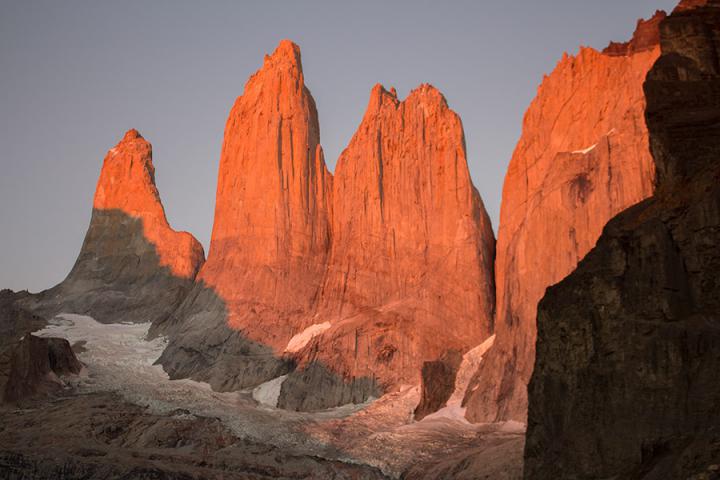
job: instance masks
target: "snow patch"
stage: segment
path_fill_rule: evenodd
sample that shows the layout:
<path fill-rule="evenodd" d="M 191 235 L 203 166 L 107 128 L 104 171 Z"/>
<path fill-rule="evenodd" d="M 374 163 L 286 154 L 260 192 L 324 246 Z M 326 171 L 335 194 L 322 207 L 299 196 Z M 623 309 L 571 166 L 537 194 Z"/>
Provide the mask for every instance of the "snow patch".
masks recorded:
<path fill-rule="evenodd" d="M 275 408 L 277 405 L 282 385 L 288 375 L 282 375 L 260 385 L 252 390 L 252 396 L 258 403 Z"/>
<path fill-rule="evenodd" d="M 452 402 L 461 402 L 472 378 L 487 351 L 494 345 L 495 335 L 492 335 L 481 344 L 467 352 L 464 356 L 456 377 L 455 388 L 453 393 L 449 400 L 448 405 Z"/>
<path fill-rule="evenodd" d="M 319 335 L 331 327 L 330 322 L 326 322 L 311 325 L 301 332 L 291 338 L 285 350 L 287 352 L 296 352 L 300 350 L 312 340 L 315 336 Z"/>
<path fill-rule="evenodd" d="M 449 400 L 445 407 L 435 412 L 424 417 L 421 421 L 426 422 L 444 420 L 453 420 L 462 423 L 469 424 L 468 420 L 465 418 L 466 408 L 461 406 L 461 402 L 452 401 L 451 403 Z"/>
<path fill-rule="evenodd" d="M 424 417 L 422 421 L 434 421 L 440 419 L 447 419 L 459 421 L 462 423 L 468 423 L 465 418 L 466 408 L 462 406 L 462 401 L 474 374 L 477 370 L 486 352 L 494 345 L 495 335 L 492 335 L 481 344 L 467 352 L 464 356 L 458 371 L 456 378 L 454 391 L 444 407 L 438 411 Z"/>
<path fill-rule="evenodd" d="M 597 143 L 589 147 L 584 149 L 572 151 L 574 152 L 571 153 L 576 154 L 586 154 L 593 150 L 597 147 Z"/>
<path fill-rule="evenodd" d="M 599 143 L 596 143 L 584 149 L 577 150 L 570 152 L 573 154 L 586 154 L 590 152 L 596 148 L 598 144 Z M 616 129 L 612 127 L 604 136 L 604 137 L 608 137 L 616 133 Z"/>
<path fill-rule="evenodd" d="M 153 364 L 167 344 L 164 338 L 146 340 L 150 324 L 104 324 L 84 315 L 60 314 L 36 335 L 66 338 L 72 344 L 85 340 L 84 349 L 77 355 L 87 368 L 86 375 L 67 380 L 79 393 L 114 392 L 129 402 L 146 407 L 149 412 L 189 420 L 192 416 L 216 418 L 242 439 L 273 445 L 290 452 L 371 465 L 379 468 L 388 475 L 397 477 L 420 458 L 430 458 L 463 448 L 471 441 L 474 445 L 480 436 L 491 440 L 501 434 L 503 440 L 522 428 L 523 424 L 470 424 L 465 421 L 460 404 L 465 388 L 485 352 L 492 344 L 492 338 L 466 354 L 456 380 L 455 391 L 448 406 L 428 421 L 413 422 L 413 412 L 420 398 L 418 385 L 387 394 L 376 401 L 358 405 L 348 405 L 318 412 L 295 412 L 258 406 L 258 401 L 263 400 L 271 404 L 280 390 L 283 378 L 279 377 L 256 388 L 257 392 L 215 392 L 207 384 L 187 379 L 171 381 L 161 366 Z"/>

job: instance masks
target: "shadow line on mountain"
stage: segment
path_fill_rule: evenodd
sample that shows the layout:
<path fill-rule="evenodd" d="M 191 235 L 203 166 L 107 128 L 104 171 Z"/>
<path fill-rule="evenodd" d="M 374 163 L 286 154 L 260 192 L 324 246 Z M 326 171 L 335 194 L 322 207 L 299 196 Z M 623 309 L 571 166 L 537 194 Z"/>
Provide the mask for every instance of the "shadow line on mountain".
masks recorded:
<path fill-rule="evenodd" d="M 136 323 L 159 323 L 178 306 L 193 285 L 193 278 L 184 278 L 174 275 L 170 268 L 162 264 L 155 245 L 146 238 L 143 227 L 143 220 L 118 209 L 93 209 L 91 221 L 78 257 L 69 274 L 60 284 L 24 299 L 24 305 L 49 319 L 60 313 L 71 313 L 87 315 L 102 323 L 132 322 Z"/>

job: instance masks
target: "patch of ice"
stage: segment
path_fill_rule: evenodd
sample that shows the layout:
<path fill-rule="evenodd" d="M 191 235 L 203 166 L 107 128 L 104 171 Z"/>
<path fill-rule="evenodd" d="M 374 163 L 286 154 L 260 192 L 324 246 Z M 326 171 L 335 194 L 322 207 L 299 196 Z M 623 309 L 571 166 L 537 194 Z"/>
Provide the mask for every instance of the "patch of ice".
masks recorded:
<path fill-rule="evenodd" d="M 425 417 L 421 420 L 426 422 L 431 421 L 435 421 L 443 419 L 448 420 L 455 420 L 463 423 L 470 424 L 465 417 L 466 408 L 461 406 L 461 402 L 452 401 L 448 403 L 445 407 Z"/>
<path fill-rule="evenodd" d="M 574 154 L 586 154 L 593 150 L 597 147 L 597 143 L 591 146 L 584 149 L 578 150 L 571 152 Z"/>
<path fill-rule="evenodd" d="M 455 386 L 453 393 L 447 402 L 445 407 L 432 414 L 425 416 L 422 421 L 433 421 L 439 419 L 450 419 L 468 423 L 465 417 L 466 408 L 462 407 L 462 401 L 473 375 L 477 370 L 486 352 L 494 345 L 495 335 L 492 335 L 481 344 L 469 351 L 464 355 L 456 377 Z"/>
<path fill-rule="evenodd" d="M 492 335 L 479 345 L 469 351 L 463 356 L 463 360 L 459 368 L 456 379 L 454 392 L 450 398 L 448 403 L 457 402 L 461 402 L 472 378 L 487 351 L 494 345 L 495 335 Z"/>
<path fill-rule="evenodd" d="M 311 325 L 301 332 L 291 338 L 285 350 L 287 352 L 296 352 L 300 350 L 312 340 L 312 338 L 320 334 L 331 327 L 330 322 L 326 322 Z"/>
<path fill-rule="evenodd" d="M 275 408 L 277 405 L 282 385 L 288 375 L 282 375 L 260 385 L 253 389 L 252 394 L 253 397 L 258 403 Z"/>
<path fill-rule="evenodd" d="M 103 324 L 83 315 L 61 314 L 36 335 L 66 338 L 72 344 L 85 339 L 84 350 L 77 355 L 87 368 L 87 374 L 67 381 L 80 392 L 113 392 L 132 403 L 147 407 L 150 413 L 174 415 L 183 419 L 192 416 L 217 418 L 235 434 L 241 438 L 273 445 L 290 452 L 376 466 L 388 475 L 397 477 L 420 458 L 431 458 L 448 452 L 477 445 L 479 435 L 493 437 L 501 425 L 469 424 L 463 419 L 459 407 L 463 392 L 483 354 L 492 343 L 491 339 L 466 354 L 457 379 L 453 402 L 437 418 L 419 422 L 413 422 L 413 412 L 420 398 L 419 388 L 415 386 L 387 394 L 376 401 L 358 405 L 349 405 L 312 413 L 295 412 L 260 407 L 249 393 L 213 391 L 208 384 L 186 379 L 171 381 L 161 366 L 153 364 L 167 344 L 164 338 L 146 340 L 150 324 Z M 256 396 L 272 404 L 281 387 L 282 376 L 265 383 Z M 510 423 L 502 427 L 513 432 L 518 428 Z M 514 433 L 501 433 L 505 437 Z"/>

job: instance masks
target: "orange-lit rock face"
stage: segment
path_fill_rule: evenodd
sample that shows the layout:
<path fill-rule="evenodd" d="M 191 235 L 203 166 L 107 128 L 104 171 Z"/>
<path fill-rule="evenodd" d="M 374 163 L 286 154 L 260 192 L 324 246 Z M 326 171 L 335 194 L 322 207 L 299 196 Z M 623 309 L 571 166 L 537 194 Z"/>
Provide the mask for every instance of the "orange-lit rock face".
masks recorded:
<path fill-rule="evenodd" d="M 290 338 L 301 329 L 321 285 L 329 243 L 329 224 L 332 178 L 327 170 L 319 142 L 318 116 L 313 98 L 304 83 L 299 48 L 291 42 L 283 40 L 272 55 L 266 56 L 262 68 L 249 79 L 242 96 L 237 99 L 227 121 L 220 163 L 214 224 L 209 256 L 199 278 L 213 287 L 225 302 L 231 327 L 242 330 L 249 337 L 282 351 Z"/>
<path fill-rule="evenodd" d="M 655 171 L 648 144 L 648 134 L 644 118 L 645 101 L 642 86 L 647 73 L 659 55 L 659 46 L 645 43 L 646 38 L 657 38 L 657 33 L 649 32 L 648 25 L 655 27 L 664 14 L 658 14 L 653 20 L 639 23 L 638 36 L 629 44 L 631 55 L 605 54 L 583 47 L 576 57 L 565 55 L 551 75 L 545 78 L 525 117 L 522 136 L 513 155 L 504 183 L 496 263 L 497 305 L 495 346 L 487 356 L 466 396 L 468 418 L 475 422 L 505 419 L 525 420 L 527 404 L 526 388 L 534 364 L 537 304 L 547 287 L 561 280 L 574 269 L 578 262 L 594 245 L 607 221 L 619 212 L 652 194 Z"/>
<path fill-rule="evenodd" d="M 673 13 L 677 12 L 681 12 L 695 9 L 706 5 L 710 2 L 707 0 L 682 0 L 674 10 Z"/>
<path fill-rule="evenodd" d="M 482 202 L 469 177 L 461 119 L 451 110 L 440 92 L 427 84 L 417 88 L 402 102 L 378 84 L 372 91 L 367 111 L 352 140 L 339 159 L 335 173 L 331 255 L 321 297 L 318 321 L 328 321 L 333 325 L 313 340 L 300 354 L 302 361 L 318 360 L 346 378 L 363 376 L 376 379 L 384 387 L 407 383 L 418 383 L 422 361 L 436 359 L 449 349 L 464 351 L 480 342 L 490 334 L 494 301 L 493 282 L 494 235 Z"/>
<path fill-rule="evenodd" d="M 178 327 L 160 361 L 173 377 L 193 376 L 226 390 L 249 387 L 289 373 L 277 403 L 284 408 L 309 410 L 362 401 L 392 386 L 419 382 L 422 362 L 438 358 L 448 350 L 465 351 L 490 335 L 494 297 L 493 275 L 494 237 L 487 214 L 468 174 L 461 121 L 437 90 L 422 85 L 403 102 L 379 86 L 373 90 L 366 115 L 351 142 L 339 160 L 335 179 L 327 172 L 319 142 L 318 118 L 314 102 L 304 83 L 298 46 L 284 40 L 249 82 L 231 110 L 226 128 L 219 173 L 214 230 L 208 259 L 200 272 L 198 286 L 176 313 Z M 205 288 L 212 290 L 210 301 Z"/>
<path fill-rule="evenodd" d="M 133 128 L 127 132 L 121 142 L 107 153 L 95 193 L 93 208 L 97 210 L 118 210 L 131 217 L 141 219 L 145 238 L 154 245 L 160 260 L 160 265 L 168 267 L 174 276 L 193 279 L 204 259 L 204 253 L 202 247 L 189 232 L 176 232 L 169 226 L 155 183 L 154 175 L 155 171 L 152 162 L 152 146 Z"/>
<path fill-rule="evenodd" d="M 636 30 L 631 40 L 623 43 L 611 42 L 608 47 L 603 50 L 603 54 L 614 55 L 628 55 L 656 48 L 659 44 L 660 40 L 659 27 L 661 21 L 668 15 L 663 11 L 658 11 L 648 20 L 638 19 Z"/>

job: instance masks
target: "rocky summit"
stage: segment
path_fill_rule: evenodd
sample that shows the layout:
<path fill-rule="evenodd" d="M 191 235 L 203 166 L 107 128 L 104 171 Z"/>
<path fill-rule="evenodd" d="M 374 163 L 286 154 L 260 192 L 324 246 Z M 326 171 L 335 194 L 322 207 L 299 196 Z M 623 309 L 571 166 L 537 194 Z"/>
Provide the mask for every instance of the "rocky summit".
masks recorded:
<path fill-rule="evenodd" d="M 163 322 L 187 294 L 204 259 L 204 251 L 199 242 L 188 232 L 175 232 L 168 223 L 155 182 L 155 170 L 152 160 L 152 146 L 134 129 L 128 131 L 116 146 L 109 150 L 104 160 L 95 193 L 90 224 L 77 260 L 67 278 L 58 285 L 29 299 L 27 304 L 47 317 L 63 312 L 87 314 L 104 322 Z"/>
<path fill-rule="evenodd" d="M 720 365 L 720 285 L 716 279 L 720 263 L 720 107 L 720 59 L 717 48 L 720 43 L 720 1 L 710 1 L 703 5 L 679 9 L 660 24 L 662 54 L 648 75 L 644 87 L 647 100 L 646 115 L 652 153 L 657 167 L 658 185 L 654 196 L 616 216 L 608 223 L 596 246 L 567 278 L 548 290 L 538 309 L 538 337 L 536 367 L 529 388 L 529 407 L 525 475 L 527 479 L 564 478 L 715 478 L 720 450 L 720 385 L 716 376 Z"/>
<path fill-rule="evenodd" d="M 66 280 L 42 293 L 0 291 L 0 478 L 231 478 L 576 479 L 720 479 L 720 281 L 720 0 L 682 0 L 670 15 L 662 11 L 638 21 L 632 39 L 597 50 L 583 46 L 575 56 L 566 54 L 543 80 L 528 110 L 504 182 L 497 242 L 482 199 L 470 178 L 463 123 L 439 89 L 423 83 L 401 99 L 394 88 L 374 85 L 360 123 L 330 174 L 321 144 L 319 112 L 305 80 L 300 47 L 283 39 L 246 83 L 227 117 L 219 163 L 213 228 L 207 259 L 198 240 L 169 226 L 156 184 L 151 144 L 131 129 L 103 160 L 85 241 Z"/>
<path fill-rule="evenodd" d="M 293 356 L 301 367 L 287 380 L 308 385 L 298 400 L 287 398 L 284 388 L 279 401 L 295 408 L 332 406 L 316 389 L 331 372 L 344 381 L 337 388 L 353 391 L 338 398 L 366 397 L 372 391 L 357 393 L 357 389 L 372 386 L 381 393 L 419 383 L 422 362 L 436 360 L 452 349 L 463 353 L 490 336 L 494 302 L 493 281 L 494 238 L 488 216 L 468 172 L 462 123 L 440 92 L 430 85 L 421 85 L 400 102 L 394 90 L 377 85 L 372 90 L 365 115 L 353 138 L 338 160 L 334 179 L 332 244 L 326 273 L 314 322 L 329 322 L 328 327 L 313 337 Z"/>
<path fill-rule="evenodd" d="M 497 306 L 495 324 L 496 341 L 472 382 L 465 399 L 468 420 L 476 422 L 514 420 L 525 422 L 527 407 L 526 387 L 531 375 L 535 358 L 536 308 L 546 288 L 568 275 L 594 245 L 606 222 L 619 212 L 651 195 L 653 191 L 655 169 L 649 149 L 648 134 L 644 118 L 646 101 L 642 86 L 646 75 L 660 54 L 657 30 L 664 13 L 657 13 L 650 21 L 639 21 L 635 35 L 621 54 L 613 44 L 604 53 L 583 46 L 577 56 L 564 55 L 551 74 L 544 79 L 524 118 L 522 134 L 509 165 L 503 189 L 496 261 Z"/>
<path fill-rule="evenodd" d="M 194 290 L 174 315 L 170 344 L 160 361 L 172 376 L 203 379 L 222 390 L 250 387 L 289 374 L 283 382 L 277 405 L 294 410 L 316 410 L 368 399 L 404 385 L 418 384 L 423 362 L 437 359 L 449 350 L 465 351 L 487 339 L 492 330 L 494 238 L 488 215 L 468 173 L 462 123 L 436 88 L 423 84 L 402 101 L 378 84 L 372 91 L 365 117 L 340 159 L 333 179 L 324 163 L 315 104 L 304 82 L 299 47 L 284 40 L 250 79 L 229 115 L 221 157 L 212 244 Z"/>

